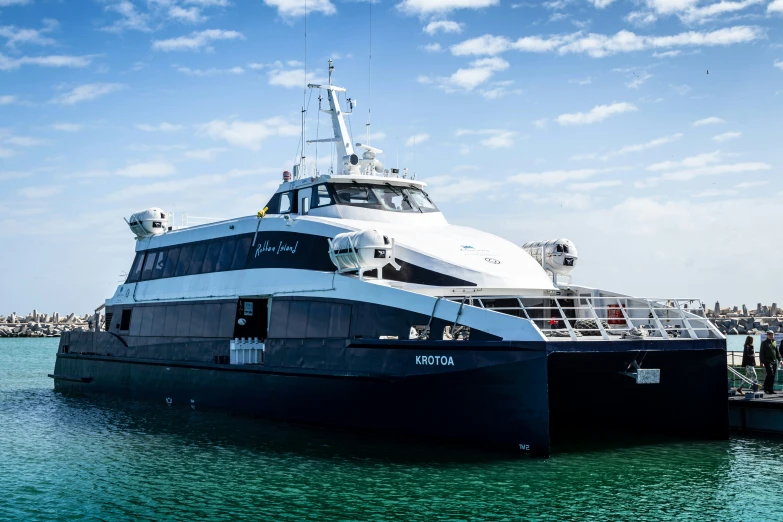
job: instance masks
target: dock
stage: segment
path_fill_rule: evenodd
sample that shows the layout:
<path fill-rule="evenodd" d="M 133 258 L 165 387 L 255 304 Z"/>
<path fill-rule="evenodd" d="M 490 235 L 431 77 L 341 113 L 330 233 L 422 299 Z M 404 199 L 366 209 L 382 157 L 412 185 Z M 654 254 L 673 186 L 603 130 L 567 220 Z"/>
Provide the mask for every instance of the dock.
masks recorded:
<path fill-rule="evenodd" d="M 735 431 L 777 434 L 783 435 L 783 390 L 777 390 L 777 394 L 773 395 L 763 394 L 763 398 L 748 400 L 743 396 L 738 395 L 729 398 L 728 404 L 729 408 L 729 418 L 730 428 Z"/>

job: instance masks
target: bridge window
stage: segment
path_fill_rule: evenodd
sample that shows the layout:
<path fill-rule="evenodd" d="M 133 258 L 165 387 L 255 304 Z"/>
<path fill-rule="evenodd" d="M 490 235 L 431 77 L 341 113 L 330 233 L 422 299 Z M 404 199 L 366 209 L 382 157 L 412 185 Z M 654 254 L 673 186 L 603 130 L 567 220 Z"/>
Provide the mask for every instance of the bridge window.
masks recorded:
<path fill-rule="evenodd" d="M 140 279 L 144 262 L 144 252 L 138 252 L 136 255 L 130 271 L 128 277 L 127 282 L 130 283 L 136 282 Z"/>
<path fill-rule="evenodd" d="M 278 213 L 283 214 L 292 212 L 292 192 L 286 192 L 284 193 L 280 193 L 279 205 L 279 209 Z"/>
<path fill-rule="evenodd" d="M 327 185 L 325 184 L 321 184 L 313 187 L 312 202 L 313 200 L 312 208 L 327 206 L 333 204 L 333 200 Z"/>

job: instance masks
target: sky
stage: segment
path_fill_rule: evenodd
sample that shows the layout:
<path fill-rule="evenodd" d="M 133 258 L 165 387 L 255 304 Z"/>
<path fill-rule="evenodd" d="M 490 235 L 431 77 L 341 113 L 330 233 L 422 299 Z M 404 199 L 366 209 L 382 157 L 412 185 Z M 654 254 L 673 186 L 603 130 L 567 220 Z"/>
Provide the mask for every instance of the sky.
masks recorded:
<path fill-rule="evenodd" d="M 330 137 L 329 121 L 318 113 L 318 93 L 304 92 L 304 81 L 325 82 L 328 58 L 335 61 L 334 79 L 357 104 L 349 122 L 355 142 L 370 140 L 387 166 L 400 166 L 429 184 L 428 191 L 450 222 L 492 232 L 517 243 L 567 236 L 580 251 L 573 282 L 646 297 L 701 298 L 710 306 L 783 302 L 781 276 L 783 69 L 783 0 L 551 0 L 385 0 L 372 3 L 340 0 L 108 0 L 104 1 L 0 0 L 0 275 L 0 314 L 55 311 L 87 313 L 111 296 L 133 261 L 134 239 L 122 217 L 157 206 L 175 214 L 175 221 L 252 215 L 262 208 L 296 158 L 304 104 L 308 139 Z M 311 171 L 327 172 L 332 162 L 328 145 L 306 147 Z"/>

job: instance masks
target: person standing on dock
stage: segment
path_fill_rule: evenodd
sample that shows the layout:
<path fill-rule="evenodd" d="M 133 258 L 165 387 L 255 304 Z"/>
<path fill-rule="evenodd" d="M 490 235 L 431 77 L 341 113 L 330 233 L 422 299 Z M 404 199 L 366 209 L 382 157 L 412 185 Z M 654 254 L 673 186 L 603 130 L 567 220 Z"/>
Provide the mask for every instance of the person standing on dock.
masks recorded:
<path fill-rule="evenodd" d="M 753 342 L 754 341 L 753 336 L 747 336 L 744 346 L 742 362 L 742 366 L 745 367 L 745 372 L 747 377 L 757 384 L 758 380 L 757 373 L 755 369 L 756 362 L 755 357 L 755 352 Z"/>
<path fill-rule="evenodd" d="M 775 380 L 775 376 L 780 357 L 776 343 L 774 339 L 774 333 L 768 330 L 766 339 L 760 344 L 760 362 L 764 365 L 766 374 L 764 385 L 764 392 L 770 394 L 776 393 L 773 389 Z"/>

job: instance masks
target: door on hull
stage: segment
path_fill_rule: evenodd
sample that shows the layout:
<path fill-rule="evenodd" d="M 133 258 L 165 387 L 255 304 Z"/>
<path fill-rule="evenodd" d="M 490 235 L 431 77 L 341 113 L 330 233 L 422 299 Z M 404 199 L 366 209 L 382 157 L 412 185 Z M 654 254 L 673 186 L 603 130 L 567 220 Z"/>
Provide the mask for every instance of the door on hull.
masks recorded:
<path fill-rule="evenodd" d="M 266 339 L 268 327 L 268 299 L 254 298 L 239 298 L 234 330 L 234 338 L 257 338 L 262 341 Z"/>

